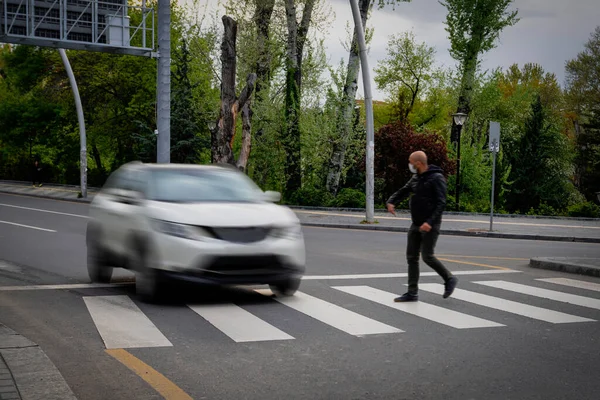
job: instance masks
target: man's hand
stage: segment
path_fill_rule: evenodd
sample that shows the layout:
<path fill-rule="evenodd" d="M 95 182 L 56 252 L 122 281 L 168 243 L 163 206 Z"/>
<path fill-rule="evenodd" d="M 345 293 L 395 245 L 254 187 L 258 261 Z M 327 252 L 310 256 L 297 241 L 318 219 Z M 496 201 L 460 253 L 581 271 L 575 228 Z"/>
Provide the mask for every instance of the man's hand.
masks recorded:
<path fill-rule="evenodd" d="M 420 231 L 425 232 L 430 232 L 432 228 L 428 223 L 425 223 L 420 227 Z"/>
<path fill-rule="evenodd" d="M 395 206 L 392 204 L 388 203 L 387 206 L 387 208 L 388 212 L 389 212 L 395 216 L 396 215 L 395 212 Z"/>

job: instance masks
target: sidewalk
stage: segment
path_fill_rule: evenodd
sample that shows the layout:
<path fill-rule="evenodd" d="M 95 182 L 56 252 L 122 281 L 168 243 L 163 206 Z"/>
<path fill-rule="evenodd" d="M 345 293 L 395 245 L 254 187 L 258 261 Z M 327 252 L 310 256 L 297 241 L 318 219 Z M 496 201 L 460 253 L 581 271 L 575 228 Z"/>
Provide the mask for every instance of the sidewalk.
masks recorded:
<path fill-rule="evenodd" d="M 498 215 L 494 216 L 493 232 L 489 232 L 489 216 L 469 214 L 444 213 L 441 234 L 446 235 L 467 236 L 530 240 L 541 240 L 596 243 L 600 243 L 600 219 L 572 218 L 553 218 L 518 216 L 506 216 Z M 398 211 L 396 217 L 384 211 L 377 211 L 375 215 L 376 224 L 364 224 L 365 212 L 349 211 L 344 211 L 333 209 L 310 209 L 302 207 L 291 207 L 295 212 L 304 226 L 406 232 L 410 225 L 410 214 L 406 211 Z M 0 193 L 6 193 L 80 202 L 90 202 L 98 190 L 94 188 L 88 190 L 88 199 L 79 198 L 80 189 L 76 186 L 46 185 L 39 187 L 34 187 L 29 183 L 21 183 L 5 181 L 0 181 Z"/>
<path fill-rule="evenodd" d="M 41 349 L 36 344 L 0 323 L 0 400 L 76 400 L 75 396 L 57 368 Z"/>
<path fill-rule="evenodd" d="M 530 240 L 540 240 L 600 243 L 600 220 L 580 219 L 545 219 L 541 217 L 534 218 L 510 216 L 508 217 L 494 216 L 493 231 L 489 232 L 489 216 L 444 214 L 441 233 L 448 235 L 468 236 Z M 375 214 L 376 224 L 364 224 L 365 214 L 356 212 L 322 211 L 299 209 L 294 209 L 304 226 L 328 227 L 405 232 L 411 227 L 410 215 L 407 211 L 397 212 L 395 217 L 389 213 L 379 212 Z"/>
<path fill-rule="evenodd" d="M 0 193 L 4 193 L 15 194 L 38 197 L 70 201 L 89 202 L 98 190 L 94 188 L 88 188 L 88 199 L 83 199 L 79 197 L 80 189 L 78 186 L 45 184 L 41 187 L 35 187 L 29 182 L 22 182 L 0 181 Z"/>

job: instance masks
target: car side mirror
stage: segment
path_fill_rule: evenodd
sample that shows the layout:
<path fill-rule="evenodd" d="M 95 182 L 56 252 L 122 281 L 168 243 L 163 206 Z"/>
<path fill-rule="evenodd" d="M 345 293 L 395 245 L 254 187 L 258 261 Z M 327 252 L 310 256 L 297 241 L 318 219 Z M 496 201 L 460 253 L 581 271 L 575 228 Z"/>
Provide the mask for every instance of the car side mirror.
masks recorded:
<path fill-rule="evenodd" d="M 273 202 L 275 203 L 280 201 L 281 199 L 281 195 L 279 192 L 271 191 L 265 191 L 263 195 L 264 200 L 269 202 Z"/>

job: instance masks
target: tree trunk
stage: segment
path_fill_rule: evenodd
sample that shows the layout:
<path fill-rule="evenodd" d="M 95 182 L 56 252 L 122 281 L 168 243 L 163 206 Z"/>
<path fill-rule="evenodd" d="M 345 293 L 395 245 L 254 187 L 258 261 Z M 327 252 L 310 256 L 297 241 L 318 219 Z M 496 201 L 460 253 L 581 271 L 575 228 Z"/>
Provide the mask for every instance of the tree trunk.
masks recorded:
<path fill-rule="evenodd" d="M 234 136 L 236 115 L 233 107 L 236 100 L 235 88 L 236 68 L 236 50 L 237 22 L 227 16 L 223 16 L 224 33 L 221 48 L 222 78 L 221 89 L 220 119 L 218 125 L 218 129 L 215 131 L 216 137 L 213 143 L 213 163 L 228 163 L 233 164 L 234 158 L 230 143 Z"/>
<path fill-rule="evenodd" d="M 255 0 L 255 5 L 256 9 L 254 19 L 257 29 L 257 36 L 258 58 L 256 64 L 257 83 L 256 86 L 256 96 L 259 101 L 262 100 L 261 92 L 264 87 L 268 86 L 271 79 L 271 63 L 272 59 L 269 47 L 270 33 L 270 26 L 272 15 L 274 8 L 275 0 Z"/>
<path fill-rule="evenodd" d="M 352 119 L 355 106 L 355 100 L 358 87 L 358 77 L 360 70 L 360 61 L 356 30 L 355 28 L 350 50 L 347 71 L 342 100 L 338 116 L 338 137 L 334 141 L 332 154 L 329 165 L 329 170 L 326 183 L 327 190 L 331 193 L 335 195 L 339 189 L 340 179 L 344 164 L 347 145 L 353 129 Z M 360 0 L 359 5 L 363 27 L 365 26 L 369 10 L 373 0 Z"/>
<path fill-rule="evenodd" d="M 211 135 L 212 149 L 212 163 L 228 163 L 234 165 L 236 164 L 232 148 L 233 141 L 235 136 L 236 122 L 239 110 L 245 106 L 253 92 L 256 81 L 256 74 L 250 74 L 247 79 L 247 83 L 245 87 L 238 98 L 236 98 L 236 47 L 237 23 L 231 18 L 227 16 L 223 16 L 224 32 L 221 50 L 222 73 L 220 117 L 217 126 Z"/>
<path fill-rule="evenodd" d="M 287 154 L 285 170 L 286 178 L 285 195 L 288 196 L 301 187 L 301 151 L 299 117 L 301 102 L 301 84 L 303 50 L 312 15 L 315 0 L 307 0 L 304 7 L 301 23 L 298 24 L 294 0 L 285 0 L 286 15 L 288 32 L 286 66 L 286 81 L 285 114 L 287 126 L 282 138 L 282 142 Z"/>
<path fill-rule="evenodd" d="M 104 172 L 104 168 L 103 167 L 100 153 L 96 145 L 95 141 L 92 141 L 91 145 L 92 155 L 96 164 L 97 169 L 100 171 Z"/>
<path fill-rule="evenodd" d="M 238 160 L 236 165 L 241 171 L 246 172 L 247 165 L 251 150 L 252 137 L 251 134 L 251 129 L 252 111 L 250 101 L 249 101 L 242 107 L 242 146 Z"/>
<path fill-rule="evenodd" d="M 463 67 L 460 92 L 459 96 L 457 112 L 469 114 L 471 110 L 471 103 L 476 71 L 477 71 L 478 55 L 481 49 L 481 45 L 483 41 L 483 35 L 479 33 L 473 32 L 471 36 L 472 37 L 468 53 L 463 61 Z M 451 142 L 457 142 L 458 140 L 459 128 L 453 121 L 451 135 Z"/>

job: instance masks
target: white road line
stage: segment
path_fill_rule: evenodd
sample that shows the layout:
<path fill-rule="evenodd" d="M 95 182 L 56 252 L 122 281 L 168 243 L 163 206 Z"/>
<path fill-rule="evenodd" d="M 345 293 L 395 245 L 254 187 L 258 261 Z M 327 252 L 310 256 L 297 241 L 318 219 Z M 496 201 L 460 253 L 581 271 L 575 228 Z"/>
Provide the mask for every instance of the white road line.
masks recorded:
<path fill-rule="evenodd" d="M 584 281 L 576 280 L 565 278 L 549 278 L 545 279 L 535 279 L 540 281 L 572 287 L 577 288 L 600 292 L 600 284 Z"/>
<path fill-rule="evenodd" d="M 304 280 L 319 280 L 342 279 L 367 279 L 390 278 L 403 278 L 409 275 L 406 273 L 381 273 L 379 274 L 359 274 L 337 275 L 307 275 L 302 278 Z M 469 271 L 454 271 L 453 275 L 479 275 L 496 274 L 519 273 L 522 271 L 514 270 L 471 270 Z M 437 276 L 438 274 L 434 272 L 422 272 L 419 276 Z"/>
<path fill-rule="evenodd" d="M 38 285 L 16 286 L 0 286 L 0 291 L 16 291 L 39 290 L 58 290 L 81 289 L 89 289 L 98 288 L 117 287 L 125 285 L 123 284 L 60 284 L 56 285 Z"/>
<path fill-rule="evenodd" d="M 96 296 L 94 297 L 83 297 L 83 298 L 98 331 L 104 342 L 107 349 L 122 348 L 167 347 L 173 346 L 170 342 L 140 309 L 136 305 L 128 296 Z"/>
<path fill-rule="evenodd" d="M 5 224 L 21 227 L 37 230 L 56 233 L 57 231 L 55 230 L 47 229 L 33 226 L 21 224 L 5 221 L 0 220 L 0 223 Z"/>
<path fill-rule="evenodd" d="M 88 217 L 89 216 L 62 212 L 33 208 L 0 203 L 0 206 L 8 207 L 27 210 L 41 212 L 55 214 L 74 217 L 83 218 L 87 219 Z"/>
<path fill-rule="evenodd" d="M 565 323 L 592 322 L 596 320 L 576 316 L 564 313 L 516 302 L 500 298 L 482 294 L 460 289 L 455 289 L 452 297 L 456 299 L 499 310 L 551 323 Z M 419 290 L 435 293 L 439 293 L 443 292 L 443 285 L 439 284 L 419 284 Z"/>
<path fill-rule="evenodd" d="M 394 303 L 393 300 L 398 295 L 367 286 L 336 286 L 334 289 L 366 299 L 419 317 L 456 328 L 460 329 L 500 327 L 504 325 L 458 312 L 422 302 L 398 303 Z"/>
<path fill-rule="evenodd" d="M 495 288 L 497 288 L 528 295 L 576 305 L 600 310 L 600 300 L 556 291 L 550 290 L 504 281 L 480 281 L 475 283 Z"/>
<path fill-rule="evenodd" d="M 278 302 L 335 328 L 352 335 L 359 336 L 374 334 L 401 333 L 402 330 L 393 327 L 333 304 L 301 292 L 296 292 L 294 296 L 278 298 L 274 297 Z M 273 293 L 269 290 L 259 290 L 255 291 L 267 296 Z"/>
<path fill-rule="evenodd" d="M 259 318 L 242 308 L 234 304 L 212 304 L 210 305 L 188 305 L 188 307 L 206 320 L 226 335 L 236 342 L 250 342 L 263 341 L 290 340 L 295 338 Z"/>

